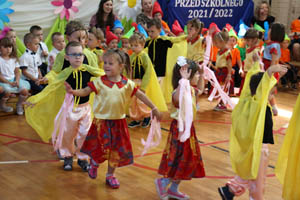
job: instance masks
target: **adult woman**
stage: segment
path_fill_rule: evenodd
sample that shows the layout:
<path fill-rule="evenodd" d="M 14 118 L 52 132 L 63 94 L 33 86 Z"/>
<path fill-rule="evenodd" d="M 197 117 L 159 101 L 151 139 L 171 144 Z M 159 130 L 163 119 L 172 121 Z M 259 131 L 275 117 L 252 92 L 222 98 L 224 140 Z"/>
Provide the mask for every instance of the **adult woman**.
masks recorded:
<path fill-rule="evenodd" d="M 275 17 L 271 16 L 269 12 L 270 12 L 270 8 L 268 3 L 266 2 L 268 1 L 263 1 L 256 7 L 255 14 L 251 21 L 251 25 L 252 27 L 255 23 L 257 24 L 263 28 L 264 28 L 264 22 L 268 21 L 269 25 L 273 23 L 275 21 Z"/>
<path fill-rule="evenodd" d="M 152 0 L 141 0 L 142 9 L 142 13 L 138 14 L 136 18 L 136 22 L 142 25 L 146 28 L 148 26 L 146 26 L 148 22 L 152 19 L 152 10 L 153 6 L 152 4 Z"/>
<path fill-rule="evenodd" d="M 101 28 L 105 33 L 106 26 L 110 26 L 110 29 L 112 29 L 114 25 L 114 21 L 116 18 L 114 14 L 113 13 L 113 1 L 111 0 L 101 0 L 96 14 L 92 16 L 91 20 L 90 21 L 90 27 L 94 27 Z"/>

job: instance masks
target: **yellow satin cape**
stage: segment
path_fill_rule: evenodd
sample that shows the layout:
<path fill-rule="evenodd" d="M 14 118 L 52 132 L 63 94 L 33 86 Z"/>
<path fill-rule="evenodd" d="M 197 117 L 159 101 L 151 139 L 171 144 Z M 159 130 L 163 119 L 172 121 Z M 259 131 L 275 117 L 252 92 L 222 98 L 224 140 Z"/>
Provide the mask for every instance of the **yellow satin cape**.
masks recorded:
<path fill-rule="evenodd" d="M 51 71 L 48 73 L 47 73 L 45 77 L 48 79 L 48 84 L 50 84 L 54 81 L 58 74 L 59 73 L 62 71 L 63 63 L 64 65 L 65 54 L 65 50 L 62 50 L 56 57 L 54 64 Z M 99 67 L 98 64 L 98 60 L 97 56 L 93 52 L 86 48 L 85 49 L 84 47 L 83 52 L 87 59 L 89 65 L 95 67 Z M 104 72 L 103 69 L 102 70 L 101 68 L 102 72 Z"/>
<path fill-rule="evenodd" d="M 159 111 L 164 112 L 168 111 L 168 110 L 164 97 L 163 93 L 161 89 L 154 69 L 151 61 L 148 55 L 144 50 L 137 55 L 133 53 L 130 58 L 132 67 L 136 66 L 134 62 L 137 62 L 137 57 L 141 58 L 138 60 L 142 63 L 138 63 L 139 66 L 144 68 L 146 70 L 145 71 L 140 88 L 144 91 L 145 91 L 146 96 L 150 98 L 150 99 L 153 103 L 158 109 Z M 133 71 L 134 73 L 134 68 Z"/>
<path fill-rule="evenodd" d="M 173 44 L 172 48 L 168 48 L 166 67 L 166 72 L 165 76 L 161 85 L 161 87 L 164 97 L 166 103 L 171 103 L 172 99 L 173 86 L 172 85 L 172 77 L 173 69 L 177 60 L 178 56 L 182 56 L 186 57 L 187 53 L 187 44 L 186 40 L 187 36 L 185 35 L 181 35 L 183 36 L 175 37 L 160 36 L 157 38 L 160 38 L 164 40 L 170 40 Z"/>
<path fill-rule="evenodd" d="M 298 95 L 297 101 L 293 111 L 292 119 L 291 117 L 289 124 L 278 158 L 276 165 L 275 170 L 276 175 L 280 181 L 283 185 L 283 191 L 282 195 L 283 199 L 288 200 L 300 200 L 300 188 L 299 190 L 300 184 L 300 122 L 299 124 L 300 116 L 300 95 Z"/>
<path fill-rule="evenodd" d="M 30 97 L 27 100 L 30 104 L 34 104 L 34 106 L 25 106 L 25 115 L 27 123 L 35 130 L 44 142 L 48 142 L 51 137 L 52 132 L 54 128 L 54 120 L 57 114 L 63 103 L 65 96 L 66 91 L 65 90 L 64 83 L 71 73 L 73 72 L 74 68 L 70 67 L 66 68 L 58 74 L 53 82 L 46 87 L 43 91 L 36 95 Z M 94 76 L 100 76 L 104 74 L 99 68 L 83 64 L 82 68 L 83 67 L 90 73 Z M 90 102 L 94 99 L 90 96 Z"/>
<path fill-rule="evenodd" d="M 255 96 L 251 96 L 249 83 L 252 75 L 259 72 L 259 64 L 257 61 L 251 70 L 247 73 L 243 90 L 239 101 L 232 113 L 232 123 L 230 135 L 230 155 L 233 171 L 242 178 L 247 180 L 252 179 L 256 179 L 258 172 L 260 162 L 261 150 L 264 132 L 265 116 L 269 93 L 276 83 L 277 82 L 274 76 L 269 77 L 268 73 L 264 73 L 263 77 L 257 88 Z"/>

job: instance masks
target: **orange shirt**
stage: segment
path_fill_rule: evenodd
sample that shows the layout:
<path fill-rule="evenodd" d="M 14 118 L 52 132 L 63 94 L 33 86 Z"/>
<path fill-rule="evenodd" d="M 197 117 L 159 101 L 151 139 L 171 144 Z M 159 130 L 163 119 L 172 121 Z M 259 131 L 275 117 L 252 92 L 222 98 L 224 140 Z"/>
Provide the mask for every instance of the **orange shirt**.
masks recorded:
<path fill-rule="evenodd" d="M 287 47 L 287 49 L 282 49 L 281 47 L 281 54 L 280 61 L 283 62 L 290 62 L 290 51 Z"/>
<path fill-rule="evenodd" d="M 216 46 L 212 45 L 211 53 L 210 57 L 212 62 L 216 62 L 217 56 L 219 50 Z"/>
<path fill-rule="evenodd" d="M 297 20 L 292 21 L 291 26 L 291 32 L 300 32 L 300 19 L 295 19 Z"/>
<path fill-rule="evenodd" d="M 240 51 L 236 48 L 235 48 L 231 50 L 232 62 L 232 67 L 236 65 L 238 60 L 242 61 L 241 60 Z"/>

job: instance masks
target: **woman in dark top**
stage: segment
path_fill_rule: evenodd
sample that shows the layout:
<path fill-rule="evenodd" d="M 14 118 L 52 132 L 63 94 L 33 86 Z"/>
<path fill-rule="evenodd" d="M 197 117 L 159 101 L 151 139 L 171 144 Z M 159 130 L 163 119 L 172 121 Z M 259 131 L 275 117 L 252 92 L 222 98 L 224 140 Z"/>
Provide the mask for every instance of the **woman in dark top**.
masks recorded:
<path fill-rule="evenodd" d="M 111 0 L 101 0 L 96 14 L 92 16 L 92 17 L 90 21 L 90 27 L 94 27 L 101 28 L 105 33 L 106 27 L 106 26 L 110 26 L 111 31 L 112 30 L 114 25 L 114 22 L 116 18 L 114 14 L 113 13 L 113 1 Z"/>
<path fill-rule="evenodd" d="M 255 12 L 255 13 L 251 21 L 251 26 L 254 26 L 255 22 L 256 23 L 263 28 L 264 28 L 264 23 L 266 20 L 269 24 L 270 25 L 275 21 L 275 17 L 274 17 L 269 14 L 270 10 L 269 3 L 268 5 L 267 1 L 263 1 L 256 7 Z"/>
<path fill-rule="evenodd" d="M 142 10 L 142 14 L 141 12 L 138 16 L 137 14 L 136 21 L 137 23 L 142 25 L 145 29 L 146 28 L 148 23 L 152 18 L 152 10 L 153 6 L 152 4 L 152 0 L 141 0 Z"/>

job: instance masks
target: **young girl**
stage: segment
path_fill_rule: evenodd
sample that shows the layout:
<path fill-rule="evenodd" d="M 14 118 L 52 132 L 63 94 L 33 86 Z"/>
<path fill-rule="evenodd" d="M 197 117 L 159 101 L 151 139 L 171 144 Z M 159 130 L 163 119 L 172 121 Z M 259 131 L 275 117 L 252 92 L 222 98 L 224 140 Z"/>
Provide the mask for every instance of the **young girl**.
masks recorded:
<path fill-rule="evenodd" d="M 189 21 L 188 20 L 187 29 L 188 34 L 187 41 L 188 45 L 187 46 L 187 58 L 192 60 L 196 62 L 197 63 L 202 63 L 204 58 L 205 46 L 205 41 L 203 37 L 200 37 L 204 24 L 198 19 L 193 19 Z"/>
<path fill-rule="evenodd" d="M 268 144 L 274 144 L 273 133 L 273 122 L 271 109 L 268 104 L 268 100 L 274 91 L 274 86 L 276 83 L 276 79 L 272 76 L 276 72 L 285 73 L 287 69 L 279 65 L 272 65 L 265 73 L 259 72 L 253 68 L 248 72 L 245 82 L 245 87 L 241 95 L 239 103 L 235 107 L 232 113 L 232 123 L 230 137 L 230 155 L 232 167 L 236 175 L 234 178 L 227 182 L 226 186 L 218 188 L 218 190 L 222 198 L 228 200 L 232 200 L 234 196 L 239 196 L 243 194 L 247 188 L 249 192 L 250 199 L 261 200 L 263 199 L 265 181 L 267 174 L 268 163 L 269 155 Z M 256 68 L 258 68 L 259 63 L 256 61 Z"/>
<path fill-rule="evenodd" d="M 284 41 L 285 33 L 285 28 L 283 24 L 277 23 L 273 23 L 270 28 L 268 32 L 268 41 L 264 51 L 263 60 L 265 70 L 267 70 L 271 65 L 278 64 L 281 56 L 280 45 L 280 43 Z M 272 107 L 273 114 L 276 116 L 278 115 L 278 111 L 276 105 L 275 96 L 272 96 L 274 97 L 270 99 L 270 103 Z M 275 74 L 276 79 L 279 80 L 279 73 Z"/>
<path fill-rule="evenodd" d="M 196 109 L 196 91 L 190 86 L 190 82 L 199 68 L 195 62 L 180 56 L 177 61 L 174 67 L 172 79 L 172 84 L 174 89 L 172 96 L 172 103 L 171 118 L 173 118 L 171 125 L 169 134 L 158 172 L 164 178 L 159 178 L 155 180 L 156 188 L 160 199 L 165 199 L 172 198 L 184 200 L 189 198 L 189 196 L 178 191 L 178 187 L 181 180 L 189 180 L 192 178 L 200 178 L 205 176 L 204 168 L 201 156 L 200 149 L 192 121 L 190 121 L 190 126 L 187 122 L 183 125 L 185 130 L 183 134 L 180 129 L 183 115 L 193 114 L 191 120 L 195 119 Z M 183 113 L 189 110 L 185 108 L 188 102 L 183 102 L 180 100 L 180 96 L 185 96 L 184 92 L 190 96 L 190 113 Z M 202 93 L 204 89 L 204 84 L 203 73 L 201 70 L 198 84 L 200 93 Z M 190 137 L 184 137 L 185 133 L 189 133 Z M 169 189 L 167 191 L 167 186 L 172 183 Z M 184 90 L 186 87 L 191 89 Z"/>
<path fill-rule="evenodd" d="M 0 60 L 0 86 L 2 86 L 7 94 L 8 95 L 11 93 L 19 93 L 19 99 L 16 107 L 18 116 L 19 115 L 23 115 L 23 107 L 22 103 L 24 102 L 28 95 L 28 91 L 30 88 L 30 84 L 26 81 L 20 78 L 20 72 L 19 65 L 17 57 L 17 53 L 15 47 L 15 46 L 9 38 L 4 38 L 0 40 L 0 55 L 1 53 Z M 6 112 L 12 112 L 12 108 L 11 107 L 7 107 L 5 104 L 8 99 L 8 97 L 2 97 L 1 102 L 0 109 Z"/>
<path fill-rule="evenodd" d="M 154 115 L 160 120 L 160 113 L 151 101 L 136 87 L 134 82 L 121 75 L 124 65 L 125 60 L 124 53 L 119 50 L 109 50 L 103 55 L 104 63 L 104 68 L 106 75 L 100 77 L 89 83 L 88 86 L 80 90 L 74 90 L 66 83 L 66 88 L 68 92 L 74 95 L 83 97 L 89 95 L 92 91 L 96 92 L 93 109 L 94 113 L 94 120 L 84 143 L 82 147 L 81 151 L 88 154 L 91 158 L 91 167 L 88 172 L 90 177 L 94 179 L 97 177 L 97 171 L 98 165 L 108 159 L 108 170 L 106 176 L 106 184 L 113 188 L 119 188 L 119 182 L 114 174 L 116 168 L 128 165 L 133 163 L 133 157 L 131 143 L 126 121 L 126 103 L 130 101 L 130 98 L 134 95 L 151 108 Z"/>
<path fill-rule="evenodd" d="M 253 28 L 249 28 L 245 34 L 244 38 L 245 42 L 248 47 L 246 51 L 246 57 L 244 61 L 244 69 L 242 73 L 242 79 L 240 89 L 240 93 L 241 93 L 247 73 L 252 67 L 258 66 L 260 65 L 254 65 L 255 60 L 259 61 L 254 57 L 256 56 L 260 56 L 260 49 L 258 45 L 259 37 L 259 32 Z M 255 70 L 258 70 L 259 72 L 260 68 L 259 68 Z"/>
<path fill-rule="evenodd" d="M 109 27 L 107 27 L 106 32 L 106 41 L 107 49 L 118 49 L 118 43 L 119 39 L 118 38 L 114 33 L 110 31 Z"/>
<path fill-rule="evenodd" d="M 148 55 L 144 50 L 144 46 L 146 40 L 143 34 L 139 33 L 134 33 L 134 35 L 130 38 L 130 42 L 132 49 L 134 53 L 130 58 L 131 64 L 131 70 L 132 72 L 130 77 L 140 88 L 157 106 L 160 111 L 167 111 L 167 107 L 164 100 L 162 91 L 161 91 L 155 72 L 151 61 Z M 130 117 L 135 120 L 128 123 L 128 127 L 132 128 L 140 125 L 144 128 L 148 127 L 150 123 L 150 118 L 151 110 L 144 104 L 140 100 L 135 97 L 133 97 L 131 105 L 129 109 Z M 155 94 L 151 96 L 148 92 L 148 87 L 151 90 L 155 91 Z"/>
<path fill-rule="evenodd" d="M 219 81 L 220 85 L 224 87 L 224 92 L 230 92 L 228 91 L 229 89 L 228 84 L 233 84 L 231 74 L 232 76 L 232 62 L 231 53 L 230 49 L 227 48 L 227 45 L 229 38 L 228 32 L 224 29 L 223 31 L 219 32 L 215 32 L 213 35 L 213 42 L 215 46 L 219 49 L 216 60 L 216 64 L 215 65 L 216 69 L 215 73 L 218 81 Z M 226 106 L 223 102 L 222 99 L 213 110 L 218 111 L 222 111 L 227 110 Z"/>
<path fill-rule="evenodd" d="M 101 44 L 103 40 L 104 42 L 104 36 L 103 31 L 99 28 L 94 27 L 89 30 L 88 41 L 87 45 L 89 49 L 90 50 L 95 53 L 98 59 L 98 63 L 99 67 L 103 69 L 103 62 L 102 58 L 103 50 L 101 48 Z"/>

